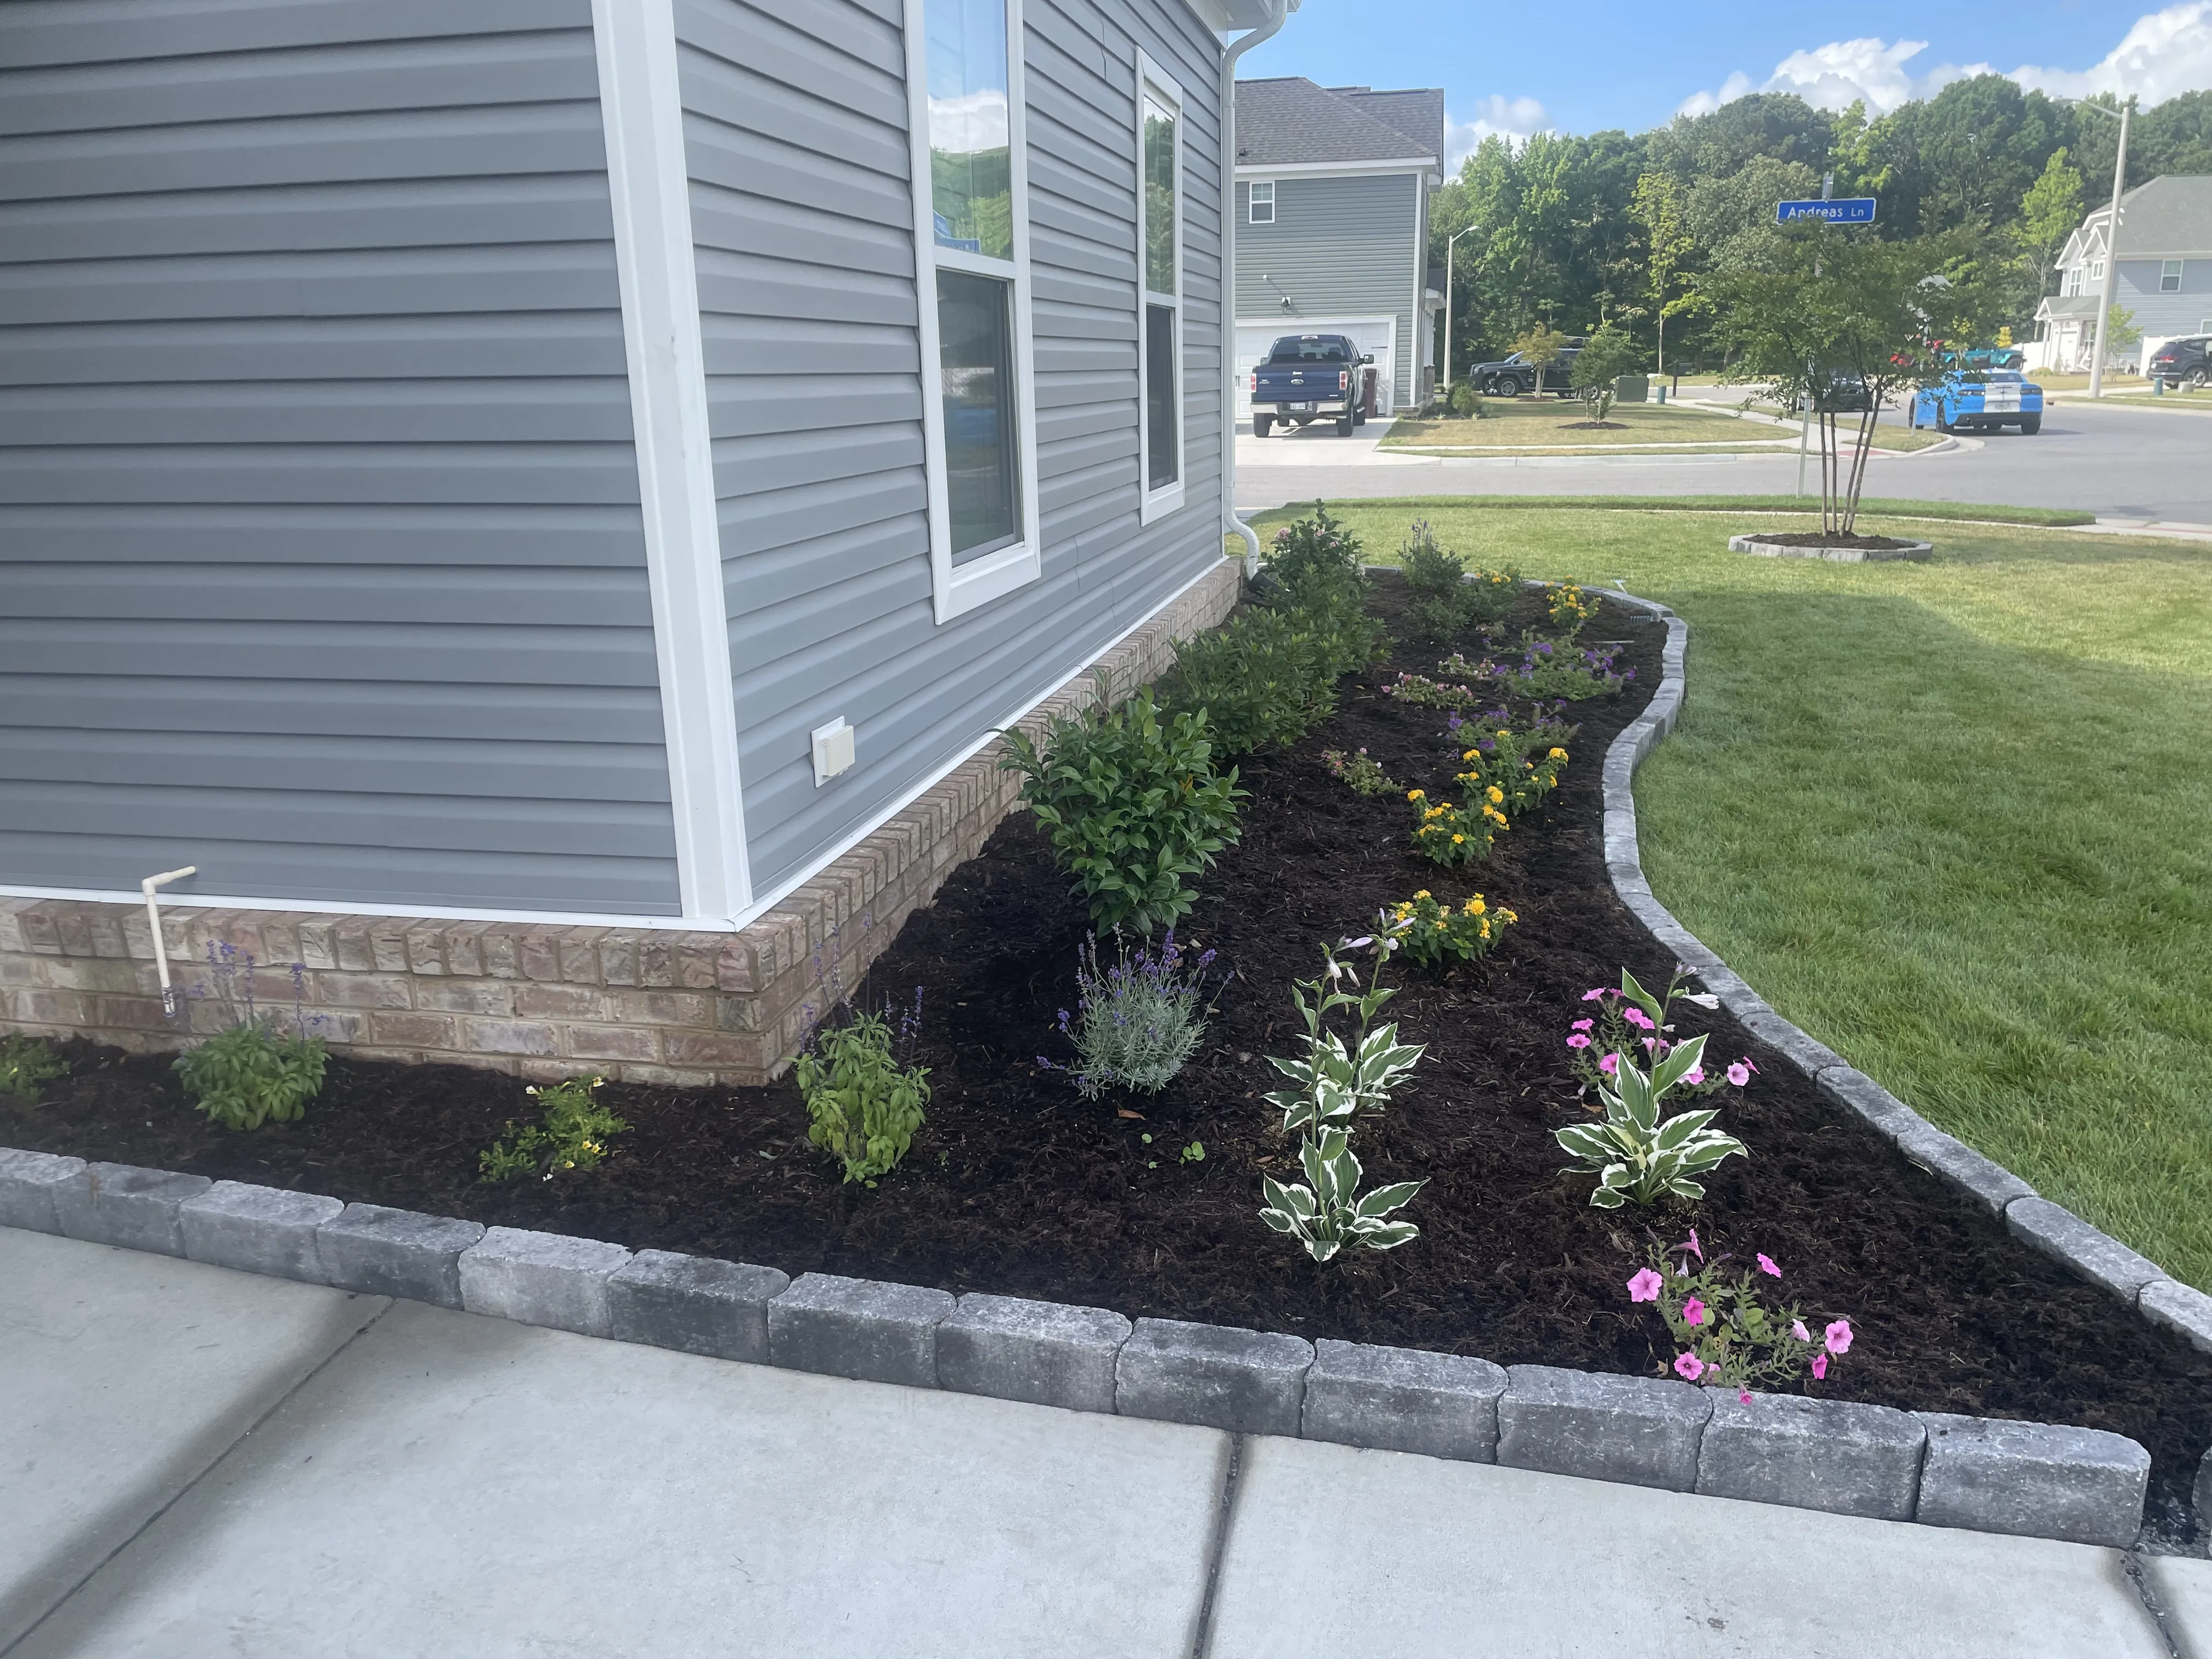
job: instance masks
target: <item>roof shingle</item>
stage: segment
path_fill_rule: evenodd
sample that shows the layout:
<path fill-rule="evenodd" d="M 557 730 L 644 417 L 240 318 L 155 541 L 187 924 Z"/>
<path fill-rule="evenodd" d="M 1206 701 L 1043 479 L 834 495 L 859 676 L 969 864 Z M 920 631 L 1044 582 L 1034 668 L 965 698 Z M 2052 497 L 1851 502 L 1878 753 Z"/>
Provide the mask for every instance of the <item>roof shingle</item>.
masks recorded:
<path fill-rule="evenodd" d="M 1425 161 L 1440 167 L 1443 137 L 1443 94 L 1436 88 L 1375 92 L 1364 88 L 1328 89 L 1302 76 L 1237 82 L 1236 113 L 1239 167 L 1285 166 L 1335 162 Z"/>

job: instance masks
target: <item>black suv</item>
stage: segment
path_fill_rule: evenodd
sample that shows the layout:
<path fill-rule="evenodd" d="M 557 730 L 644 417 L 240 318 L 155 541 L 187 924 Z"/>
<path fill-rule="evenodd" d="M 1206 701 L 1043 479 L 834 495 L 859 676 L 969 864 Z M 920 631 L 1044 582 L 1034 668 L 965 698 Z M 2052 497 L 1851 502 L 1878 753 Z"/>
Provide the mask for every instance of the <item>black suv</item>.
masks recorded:
<path fill-rule="evenodd" d="M 2191 390 L 2203 390 L 2212 380 L 2212 337 L 2198 336 L 2172 340 L 2161 348 L 2146 365 L 2146 377 L 2187 386 Z"/>
<path fill-rule="evenodd" d="M 1564 347 L 1552 363 L 1543 366 L 1540 375 L 1537 366 L 1528 362 L 1518 351 L 1503 361 L 1474 365 L 1468 373 L 1468 380 L 1485 395 L 1511 397 L 1540 390 L 1565 394 L 1571 390 L 1571 365 L 1580 347 Z"/>

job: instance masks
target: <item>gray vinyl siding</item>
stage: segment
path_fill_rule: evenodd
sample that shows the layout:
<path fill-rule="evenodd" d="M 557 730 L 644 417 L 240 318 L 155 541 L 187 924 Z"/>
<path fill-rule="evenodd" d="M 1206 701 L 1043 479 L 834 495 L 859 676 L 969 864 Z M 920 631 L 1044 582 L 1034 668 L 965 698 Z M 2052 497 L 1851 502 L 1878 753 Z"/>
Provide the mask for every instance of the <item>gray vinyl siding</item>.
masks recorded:
<path fill-rule="evenodd" d="M 677 0 L 681 77 L 749 849 L 757 893 L 781 891 L 1146 616 L 1220 556 L 1220 351 L 1218 46 L 1181 0 L 1027 0 L 1024 27 L 1042 577 L 940 628 L 933 618 L 901 10 L 898 0 L 781 0 L 763 9 L 733 0 Z M 1146 527 L 1139 523 L 1134 125 L 1136 49 L 1139 46 L 1185 88 L 1185 508 Z M 818 790 L 811 779 L 809 732 L 842 714 L 856 728 L 856 767 Z"/>
<path fill-rule="evenodd" d="M 2146 340 L 2204 333 L 2206 322 L 2212 321 L 2212 256 L 2184 259 L 2179 290 L 2170 294 L 2160 291 L 2162 259 L 2123 259 L 2118 266 L 2116 302 L 2133 313 L 2134 326 Z"/>
<path fill-rule="evenodd" d="M 392 0 L 210 5 L 199 0 L 17 0 L 0 9 L 0 884 L 118 890 L 153 871 L 197 863 L 191 892 L 354 903 L 641 913 L 676 910 L 673 842 L 588 0 Z"/>
<path fill-rule="evenodd" d="M 1393 315 L 1397 319 L 1395 401 L 1401 407 L 1413 398 L 1414 366 L 1422 356 L 1414 307 L 1426 264 L 1423 189 L 1418 174 L 1402 173 L 1277 177 L 1275 221 L 1270 224 L 1249 223 L 1249 183 L 1237 185 L 1237 315 L 1249 321 L 1281 322 L 1287 332 L 1299 319 Z"/>

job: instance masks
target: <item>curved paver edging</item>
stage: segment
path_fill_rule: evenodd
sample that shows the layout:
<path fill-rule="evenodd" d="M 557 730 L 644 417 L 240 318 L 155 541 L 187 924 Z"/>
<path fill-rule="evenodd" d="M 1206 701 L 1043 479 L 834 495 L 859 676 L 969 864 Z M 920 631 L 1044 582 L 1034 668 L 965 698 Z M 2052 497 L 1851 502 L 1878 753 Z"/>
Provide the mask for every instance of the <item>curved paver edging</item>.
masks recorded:
<path fill-rule="evenodd" d="M 1843 1513 L 2127 1547 L 2139 1536 L 2151 1459 L 2134 1441 L 2101 1431 L 1903 1411 L 1843 1401 L 1728 1394 L 1667 1379 L 1612 1375 L 1150 1318 L 1057 1304 L 775 1269 L 431 1216 L 226 1181 L 0 1148 L 0 1224 L 731 1360 L 1256 1433 L 1303 1437 Z M 1638 860 L 1632 774 L 1680 717 L 1687 628 L 1666 606 L 1611 591 L 1667 624 L 1662 684 L 1643 714 L 1616 738 L 1604 761 L 1605 847 L 1609 878 L 1633 913 L 1751 1030 L 1935 1174 L 2004 1215 L 2012 1231 L 2212 1352 L 2212 1299 L 2167 1280 L 2153 1267 L 1934 1127 L 1771 1009 L 1653 899 Z"/>
<path fill-rule="evenodd" d="M 1899 548 L 1875 550 L 1845 547 L 1808 546 L 1770 541 L 1756 534 L 1741 534 L 1730 538 L 1728 546 L 1733 551 L 1763 556 L 1811 558 L 1838 562 L 1886 562 L 1899 561 L 1925 562 L 1931 556 L 1932 543 L 1913 539 Z"/>

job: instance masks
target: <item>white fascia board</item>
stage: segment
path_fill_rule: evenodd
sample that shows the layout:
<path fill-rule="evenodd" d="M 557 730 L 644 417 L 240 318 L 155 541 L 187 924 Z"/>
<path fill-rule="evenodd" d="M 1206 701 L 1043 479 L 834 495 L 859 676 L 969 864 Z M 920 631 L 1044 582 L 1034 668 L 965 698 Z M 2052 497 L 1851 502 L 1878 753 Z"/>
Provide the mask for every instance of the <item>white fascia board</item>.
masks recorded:
<path fill-rule="evenodd" d="M 722 926 L 750 906 L 730 652 L 688 189 L 672 0 L 592 0 L 592 15 L 649 587 L 656 647 L 682 915 L 690 926 Z"/>
<path fill-rule="evenodd" d="M 1236 177 L 1243 179 L 1310 176 L 1382 175 L 1434 173 L 1439 165 L 1433 155 L 1370 161 L 1238 165 Z"/>

